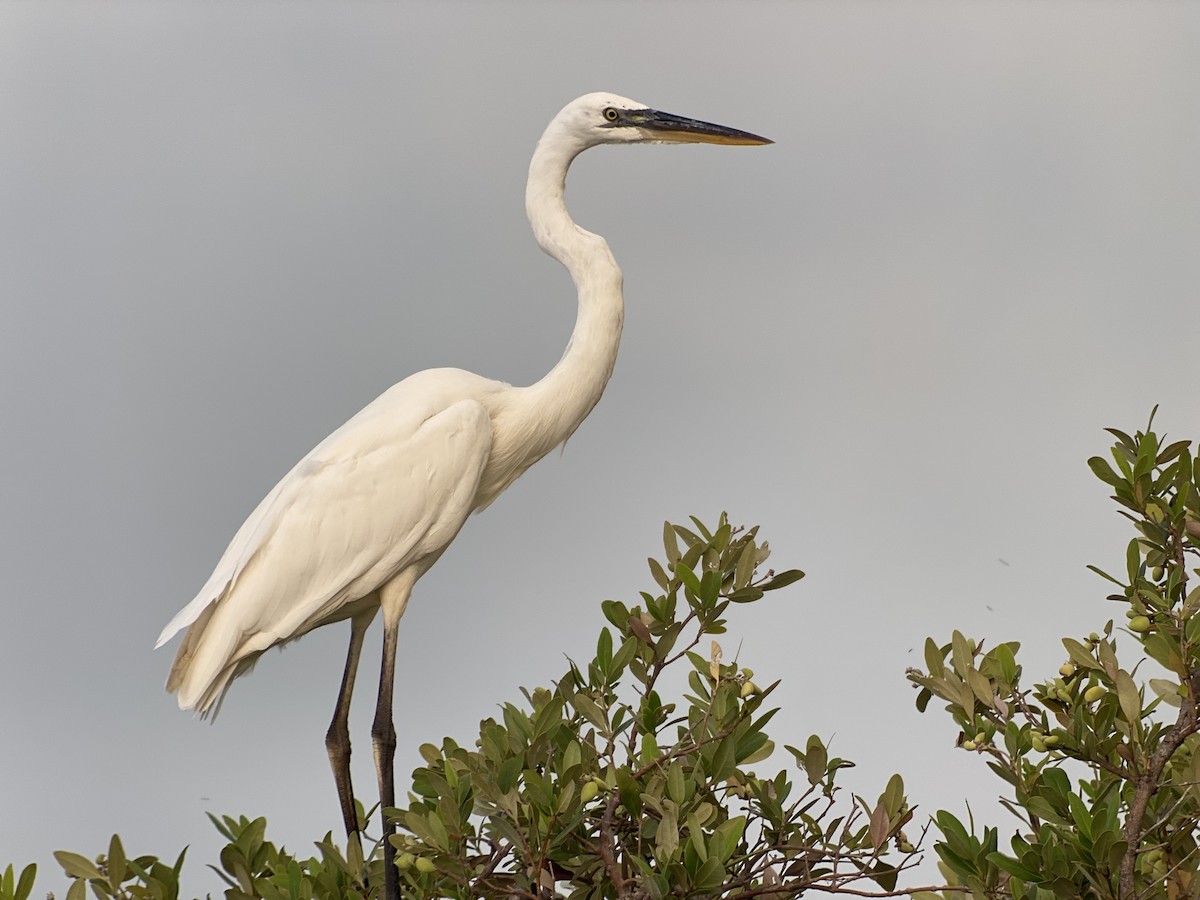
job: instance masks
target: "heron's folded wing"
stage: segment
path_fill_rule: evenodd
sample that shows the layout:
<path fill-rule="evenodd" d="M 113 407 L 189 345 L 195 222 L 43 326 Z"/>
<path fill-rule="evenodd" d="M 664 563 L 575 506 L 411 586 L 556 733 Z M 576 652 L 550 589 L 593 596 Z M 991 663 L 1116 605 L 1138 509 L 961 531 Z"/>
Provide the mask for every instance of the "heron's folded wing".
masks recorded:
<path fill-rule="evenodd" d="M 475 493 L 491 450 L 491 421 L 482 404 L 464 399 L 426 420 L 406 440 L 358 441 L 361 451 L 350 450 L 355 442 L 343 439 L 327 459 L 313 452 L 268 497 L 273 507 L 257 522 L 255 546 L 225 586 L 211 612 L 196 624 L 203 629 L 178 680 L 181 705 L 234 661 L 295 638 L 320 625 L 344 617 L 346 606 L 374 591 L 410 565 L 436 558 L 455 536 L 472 509 Z"/>

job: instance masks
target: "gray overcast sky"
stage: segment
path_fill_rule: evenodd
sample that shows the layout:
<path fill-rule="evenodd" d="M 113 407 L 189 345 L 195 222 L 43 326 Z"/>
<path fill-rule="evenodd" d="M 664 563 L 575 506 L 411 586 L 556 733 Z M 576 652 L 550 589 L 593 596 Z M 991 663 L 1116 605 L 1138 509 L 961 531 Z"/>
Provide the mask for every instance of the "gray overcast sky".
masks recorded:
<path fill-rule="evenodd" d="M 1031 675 L 1058 667 L 1060 634 L 1085 634 L 1108 619 L 1104 585 L 1083 566 L 1118 561 L 1127 535 L 1083 461 L 1106 447 L 1103 425 L 1135 428 L 1161 402 L 1160 425 L 1179 437 L 1200 437 L 1200 394 L 1193 371 L 1200 321 L 1200 6 L 1177 3 L 120 3 L 66 3 L 0 2 L 0 415 L 0 730 L 0 862 L 40 861 L 42 889 L 62 889 L 52 849 L 99 853 L 117 830 L 130 850 L 172 856 L 191 843 L 190 890 L 216 890 L 207 862 L 217 842 L 203 811 L 267 815 L 274 838 L 298 849 L 340 822 L 323 744 L 348 628 L 319 631 L 239 681 L 213 727 L 180 713 L 161 688 L 174 650 L 150 651 L 160 628 L 203 582 L 240 521 L 298 457 L 387 386 L 418 368 L 451 364 L 520 384 L 537 379 L 560 357 L 575 314 L 569 278 L 536 248 L 522 215 L 527 158 L 546 121 L 573 96 L 598 89 L 774 137 L 773 148 L 653 147 L 591 150 L 576 164 L 567 198 L 578 222 L 607 236 L 626 274 L 626 340 L 607 396 L 561 455 L 551 455 L 468 527 L 419 588 L 401 630 L 398 772 L 407 776 L 420 742 L 472 730 L 520 685 L 546 683 L 591 649 L 602 599 L 635 597 L 664 520 L 694 514 L 762 524 L 778 565 L 805 567 L 811 578 L 734 618 L 728 642 L 767 681 L 783 677 L 773 734 L 787 743 L 836 732 L 835 751 L 860 761 L 851 785 L 873 794 L 898 767 L 926 812 L 963 802 L 1004 825 L 983 761 L 955 749 L 948 720 L 917 716 L 903 674 L 928 633 L 1024 640 Z M 370 690 L 360 691 L 352 721 L 357 785 L 370 797 Z M 379 665 L 375 634 L 362 671 Z"/>

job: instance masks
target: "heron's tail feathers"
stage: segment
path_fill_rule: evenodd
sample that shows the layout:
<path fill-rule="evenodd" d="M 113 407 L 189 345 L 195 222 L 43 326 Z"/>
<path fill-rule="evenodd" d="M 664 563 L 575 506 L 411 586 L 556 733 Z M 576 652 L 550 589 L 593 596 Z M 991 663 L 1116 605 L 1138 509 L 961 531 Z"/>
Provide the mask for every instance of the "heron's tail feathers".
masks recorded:
<path fill-rule="evenodd" d="M 206 627 L 217 608 L 214 603 L 204 609 L 190 626 L 178 651 L 166 683 L 166 692 L 176 694 L 180 709 L 194 709 L 203 718 L 216 717 L 225 695 L 234 680 L 252 670 L 262 651 L 252 651 L 238 658 L 223 660 L 223 665 L 202 664 L 197 657 L 206 636 Z"/>
<path fill-rule="evenodd" d="M 166 684 L 166 692 L 176 694 L 180 709 L 194 709 L 203 717 L 215 716 L 233 680 L 252 669 L 261 652 L 236 653 L 235 646 L 216 640 L 222 646 L 214 646 L 209 624 L 220 607 L 219 602 L 229 590 L 229 584 L 215 595 L 205 590 L 176 616 L 163 632 L 159 645 L 168 640 L 180 629 L 187 628 L 171 668 Z"/>

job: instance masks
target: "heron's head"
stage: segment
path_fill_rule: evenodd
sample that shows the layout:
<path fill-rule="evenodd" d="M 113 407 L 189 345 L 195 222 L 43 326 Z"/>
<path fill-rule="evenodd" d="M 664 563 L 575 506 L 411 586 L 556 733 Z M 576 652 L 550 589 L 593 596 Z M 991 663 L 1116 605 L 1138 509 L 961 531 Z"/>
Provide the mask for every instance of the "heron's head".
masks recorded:
<path fill-rule="evenodd" d="M 604 143 L 711 143 L 733 145 L 761 145 L 773 143 L 770 139 L 735 129 L 659 111 L 637 101 L 612 94 L 600 92 L 585 95 L 568 104 L 555 119 L 579 146 L 586 147 Z"/>

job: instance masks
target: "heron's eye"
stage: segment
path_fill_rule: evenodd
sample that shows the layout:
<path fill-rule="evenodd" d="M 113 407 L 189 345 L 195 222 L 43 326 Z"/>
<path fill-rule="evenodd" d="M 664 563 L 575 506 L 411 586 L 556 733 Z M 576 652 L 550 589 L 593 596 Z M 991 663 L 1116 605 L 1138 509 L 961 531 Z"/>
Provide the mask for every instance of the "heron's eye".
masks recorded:
<path fill-rule="evenodd" d="M 603 110 L 603 115 L 608 122 L 616 122 L 619 118 L 619 111 L 612 107 L 608 107 Z"/>

